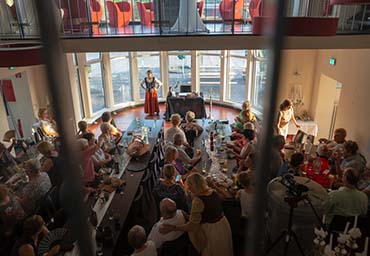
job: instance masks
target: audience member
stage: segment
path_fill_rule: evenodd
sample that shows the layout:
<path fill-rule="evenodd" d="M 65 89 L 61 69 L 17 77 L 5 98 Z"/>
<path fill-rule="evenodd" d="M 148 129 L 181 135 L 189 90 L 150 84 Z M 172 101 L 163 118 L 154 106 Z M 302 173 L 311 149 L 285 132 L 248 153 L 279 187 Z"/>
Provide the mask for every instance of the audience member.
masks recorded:
<path fill-rule="evenodd" d="M 113 117 L 112 119 L 111 113 L 107 111 L 108 112 L 104 112 L 101 117 L 103 123 L 106 123 L 110 125 L 110 134 L 116 138 L 119 139 L 122 137 L 122 133 L 117 127 L 115 123 Z"/>
<path fill-rule="evenodd" d="M 168 128 L 164 136 L 165 142 L 173 142 L 173 138 L 176 133 L 180 133 L 183 138 L 184 144 L 185 145 L 187 146 L 188 144 L 186 137 L 186 136 L 183 130 L 179 128 L 179 127 L 181 123 L 181 116 L 178 114 L 175 114 L 171 115 L 171 121 L 172 127 Z"/>
<path fill-rule="evenodd" d="M 175 225 L 173 226 L 183 225 L 186 223 L 185 219 L 184 214 L 181 210 L 177 210 L 176 203 L 172 200 L 168 198 L 164 198 L 160 203 L 161 218 L 153 227 L 147 239 L 153 241 L 157 249 L 161 248 L 164 242 L 172 241 L 178 239 L 185 232 L 180 230 L 179 231 L 169 232 L 171 233 L 164 234 L 160 232 L 160 227 L 164 224 Z"/>
<path fill-rule="evenodd" d="M 345 141 L 343 147 L 344 147 L 344 151 L 342 156 L 339 152 L 335 152 L 334 154 L 336 169 L 336 171 L 340 179 L 342 176 L 344 168 L 345 169 L 351 167 L 360 172 L 361 173 L 365 170 L 366 161 L 364 157 L 358 153 L 358 146 L 356 142 L 352 141 Z"/>
<path fill-rule="evenodd" d="M 244 101 L 242 105 L 242 109 L 238 116 L 235 119 L 235 126 L 234 126 L 237 131 L 243 131 L 244 127 L 244 124 L 247 124 L 245 123 L 250 122 L 254 124 L 254 126 L 257 122 L 257 120 L 251 109 L 251 105 L 249 101 Z"/>
<path fill-rule="evenodd" d="M 195 138 L 199 136 L 203 131 L 203 128 L 196 122 L 195 117 L 195 113 L 191 111 L 188 111 L 185 117 L 186 123 L 183 124 L 182 123 L 181 128 L 184 132 L 186 136 L 186 140 L 189 144 L 193 146 Z"/>
<path fill-rule="evenodd" d="M 87 122 L 82 120 L 78 122 L 78 129 L 79 129 L 77 133 L 77 137 L 80 138 L 82 138 L 85 134 L 90 133 L 92 132 L 88 129 L 88 125 Z"/>
<path fill-rule="evenodd" d="M 256 173 L 255 172 L 257 168 L 257 160 L 256 162 L 257 156 L 257 152 L 252 152 L 254 153 L 250 153 L 246 158 L 246 159 L 240 162 L 240 165 L 238 169 L 238 173 L 246 171 L 248 171 L 252 173 Z"/>
<path fill-rule="evenodd" d="M 41 216 L 37 215 L 33 215 L 25 220 L 23 227 L 23 232 L 22 236 L 14 245 L 12 251 L 10 255 L 13 256 L 35 256 L 39 255 L 38 252 L 38 247 L 40 236 L 45 236 L 50 232 L 45 225 L 45 223 Z M 59 253 L 60 247 L 59 245 L 54 245 L 46 255 L 49 256 L 57 255 Z"/>
<path fill-rule="evenodd" d="M 105 152 L 100 148 L 98 148 L 92 157 L 93 163 L 94 161 L 94 166 L 95 170 L 97 170 L 102 167 L 107 166 L 111 166 L 113 160 L 111 155 Z M 96 139 L 94 134 L 92 133 L 87 133 L 82 137 L 88 141 L 89 147 L 96 145 Z"/>
<path fill-rule="evenodd" d="M 368 204 L 368 199 L 365 193 L 360 191 L 355 188 L 358 182 L 358 176 L 356 172 L 353 168 L 348 168 L 344 170 L 343 176 L 343 180 L 344 186 L 336 190 L 329 193 L 329 199 L 326 211 L 327 216 L 326 220 L 329 224 L 335 215 L 346 217 L 357 216 L 364 216 L 367 214 Z"/>
<path fill-rule="evenodd" d="M 254 180 L 253 173 L 249 171 L 245 172 L 242 172 L 238 174 L 238 180 L 239 184 L 244 188 L 240 190 L 239 190 L 236 196 L 236 198 L 240 200 L 241 208 L 242 211 L 241 214 L 243 217 L 248 218 L 250 217 L 252 209 L 252 203 L 254 196 Z"/>
<path fill-rule="evenodd" d="M 1 221 L 0 229 L 1 233 L 0 238 L 3 238 L 4 235 L 7 236 L 11 235 L 13 233 L 15 225 L 26 217 L 26 215 L 17 197 L 4 185 L 0 185 L 0 223 Z"/>
<path fill-rule="evenodd" d="M 187 178 L 186 183 L 193 198 L 191 212 L 189 218 L 189 222 L 183 225 L 178 226 L 174 225 L 162 224 L 161 233 L 166 234 L 175 231 L 181 231 L 188 232 L 192 243 L 201 255 L 233 255 L 233 247 L 231 233 L 231 229 L 228 221 L 224 215 L 222 205 L 222 201 L 216 192 L 209 188 L 204 177 L 197 173 L 193 173 Z"/>
<path fill-rule="evenodd" d="M 273 137 L 272 144 L 272 148 L 270 166 L 271 166 L 270 173 L 270 179 L 272 179 L 276 177 L 279 170 L 284 163 L 285 161 L 284 156 L 282 152 L 283 149 L 285 144 L 285 140 L 284 136 L 280 135 L 277 135 Z"/>
<path fill-rule="evenodd" d="M 33 213 L 36 205 L 36 202 L 40 199 L 51 189 L 52 185 L 48 174 L 44 172 L 40 172 L 41 166 L 40 161 L 36 159 L 32 159 L 25 162 L 25 171 L 29 179 L 29 183 L 23 188 L 21 202 L 24 210 L 29 214 Z"/>
<path fill-rule="evenodd" d="M 343 128 L 336 128 L 334 132 L 333 141 L 329 141 L 327 142 L 328 148 L 332 151 L 338 150 L 339 149 L 343 149 L 344 144 L 346 140 L 345 138 L 346 138 L 347 133 L 345 129 Z"/>
<path fill-rule="evenodd" d="M 87 140 L 83 138 L 77 140 L 78 145 L 78 149 L 81 153 L 82 159 L 81 158 L 83 173 L 83 179 L 85 183 L 90 184 L 94 182 L 95 180 L 95 169 L 93 159 L 92 157 L 98 149 L 98 146 L 96 145 L 89 146 L 89 144 Z"/>
<path fill-rule="evenodd" d="M 13 171 L 11 169 L 16 163 L 15 159 L 14 158 L 7 149 L 4 144 L 0 143 L 0 177 L 3 177 L 5 181 L 6 180 L 8 179 L 13 175 Z"/>
<path fill-rule="evenodd" d="M 128 241 L 129 243 L 133 248 L 135 250 L 132 256 L 155 256 L 157 255 L 156 246 L 153 241 L 147 240 L 146 235 L 144 228 L 138 225 L 136 225 L 132 227 L 128 233 Z"/>
<path fill-rule="evenodd" d="M 39 111 L 38 115 L 41 129 L 44 134 L 49 137 L 58 137 L 59 135 L 56 128 L 56 122 L 50 116 L 46 108 L 40 108 Z"/>
<path fill-rule="evenodd" d="M 188 210 L 185 192 L 182 185 L 182 179 L 179 179 L 176 183 L 176 171 L 175 167 L 171 164 L 166 164 L 162 170 L 162 177 L 156 185 L 154 189 L 154 193 L 158 198 L 158 202 L 165 198 L 169 198 L 176 202 L 178 208 L 186 211 Z"/>
<path fill-rule="evenodd" d="M 282 176 L 286 174 L 286 173 L 290 173 L 294 175 L 295 176 L 303 176 L 302 171 L 302 167 L 304 160 L 304 155 L 301 153 L 294 153 L 291 157 L 291 159 L 289 163 L 285 162 L 281 167 L 278 172 L 278 175 L 276 176 Z"/>
<path fill-rule="evenodd" d="M 48 175 L 50 179 L 53 186 L 59 186 L 63 181 L 63 173 L 61 173 L 60 164 L 60 159 L 56 150 L 55 152 L 53 145 L 50 143 L 45 141 L 41 141 L 37 146 L 38 151 L 42 154 L 43 158 L 41 159 L 41 163 L 42 165 L 40 171 L 42 172 L 46 172 Z"/>
<path fill-rule="evenodd" d="M 111 132 L 111 125 L 107 123 L 102 123 L 100 127 L 101 131 L 101 134 L 98 139 L 98 145 L 107 153 L 111 153 L 113 154 L 115 150 L 117 141 L 115 139 L 112 135 Z"/>
<path fill-rule="evenodd" d="M 183 145 L 184 145 L 183 137 L 180 133 L 176 133 L 174 136 L 174 140 L 173 143 L 176 148 L 178 152 L 178 156 L 177 160 L 181 161 L 184 164 L 193 165 L 198 162 L 201 158 L 201 153 L 202 152 L 198 151 L 195 157 L 191 158 L 189 156 L 186 152 Z"/>

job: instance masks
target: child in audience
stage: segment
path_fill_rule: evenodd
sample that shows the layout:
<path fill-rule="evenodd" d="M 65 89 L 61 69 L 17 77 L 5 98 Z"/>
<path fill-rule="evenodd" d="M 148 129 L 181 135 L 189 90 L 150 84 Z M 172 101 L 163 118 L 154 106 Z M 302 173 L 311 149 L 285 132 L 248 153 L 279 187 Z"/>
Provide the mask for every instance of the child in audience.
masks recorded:
<path fill-rule="evenodd" d="M 243 172 L 239 173 L 238 178 L 238 180 L 239 184 L 244 188 L 240 190 L 239 190 L 236 196 L 236 198 L 240 200 L 241 207 L 242 211 L 242 216 L 246 218 L 249 218 L 251 213 L 252 206 L 252 202 L 254 195 L 254 187 L 253 176 L 252 172 L 248 171 L 247 172 Z"/>

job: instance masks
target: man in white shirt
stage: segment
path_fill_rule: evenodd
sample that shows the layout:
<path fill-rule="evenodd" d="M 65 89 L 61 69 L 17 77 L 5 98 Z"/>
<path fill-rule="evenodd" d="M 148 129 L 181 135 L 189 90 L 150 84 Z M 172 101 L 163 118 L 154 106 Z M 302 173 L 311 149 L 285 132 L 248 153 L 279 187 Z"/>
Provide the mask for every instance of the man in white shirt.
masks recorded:
<path fill-rule="evenodd" d="M 172 200 L 168 198 L 164 198 L 160 203 L 161 219 L 153 227 L 147 239 L 155 243 L 157 249 L 161 247 L 164 242 L 171 241 L 175 240 L 182 236 L 184 232 L 182 231 L 175 231 L 165 234 L 159 232 L 160 228 L 162 224 L 167 224 L 176 226 L 185 224 L 185 218 L 181 210 L 177 210 L 176 203 Z"/>
<path fill-rule="evenodd" d="M 184 132 L 181 128 L 180 130 L 181 118 L 182 117 L 178 114 L 174 114 L 172 115 L 171 116 L 171 121 L 172 127 L 166 130 L 164 137 L 166 143 L 171 142 L 173 142 L 174 135 L 177 133 L 181 134 L 182 137 L 184 142 L 184 145 L 188 145 L 186 137 Z"/>

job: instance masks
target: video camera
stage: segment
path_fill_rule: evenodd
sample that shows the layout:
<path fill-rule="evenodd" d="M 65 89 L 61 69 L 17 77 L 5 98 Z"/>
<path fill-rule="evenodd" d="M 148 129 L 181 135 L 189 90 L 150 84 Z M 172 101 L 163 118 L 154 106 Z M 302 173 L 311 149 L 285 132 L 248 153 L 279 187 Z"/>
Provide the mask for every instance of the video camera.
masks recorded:
<path fill-rule="evenodd" d="M 297 183 L 294 178 L 293 174 L 289 173 L 288 173 L 284 175 L 283 174 L 281 181 L 280 181 L 282 185 L 284 185 L 287 189 L 287 194 L 296 198 L 301 198 L 303 193 L 307 192 L 309 189 L 308 187 L 302 184 Z"/>

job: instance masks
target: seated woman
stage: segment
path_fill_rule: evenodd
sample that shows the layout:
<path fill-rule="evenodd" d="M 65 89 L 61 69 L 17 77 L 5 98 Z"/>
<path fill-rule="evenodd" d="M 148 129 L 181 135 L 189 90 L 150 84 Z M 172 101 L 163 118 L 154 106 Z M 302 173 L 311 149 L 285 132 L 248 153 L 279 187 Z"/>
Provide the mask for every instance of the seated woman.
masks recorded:
<path fill-rule="evenodd" d="M 111 135 L 117 139 L 118 140 L 122 137 L 122 133 L 117 127 L 114 120 L 111 115 L 111 112 L 107 111 L 102 114 L 101 119 L 103 123 L 108 123 L 110 126 L 110 131 Z"/>
<path fill-rule="evenodd" d="M 188 144 L 185 133 L 184 132 L 181 128 L 180 130 L 181 116 L 178 114 L 174 114 L 172 115 L 171 116 L 171 121 L 172 127 L 171 127 L 168 129 L 166 131 L 164 135 L 165 142 L 173 142 L 173 138 L 176 133 L 179 133 L 183 137 L 184 145 L 188 145 Z"/>
<path fill-rule="evenodd" d="M 14 158 L 11 154 L 7 149 L 3 143 L 0 143 L 0 177 L 3 177 L 3 181 L 8 179 L 13 175 L 13 171 L 11 169 L 12 166 L 16 165 L 16 162 Z"/>
<path fill-rule="evenodd" d="M 59 186 L 63 181 L 63 173 L 61 172 L 60 165 L 60 158 L 57 151 L 56 151 L 51 143 L 44 141 L 40 142 L 37 146 L 37 150 L 42 154 L 43 158 L 41 159 L 41 163 L 42 165 L 40 171 L 42 172 L 46 172 L 48 175 L 50 179 L 53 186 Z"/>
<path fill-rule="evenodd" d="M 186 199 L 186 195 L 184 189 L 182 185 L 182 180 L 180 179 L 176 182 L 176 174 L 177 172 L 175 168 L 172 164 L 166 164 L 162 170 L 162 177 L 156 185 L 154 191 L 159 203 L 163 198 L 169 198 L 176 202 L 177 208 L 186 211 L 188 210 Z"/>
<path fill-rule="evenodd" d="M 317 158 L 312 160 L 308 162 L 306 170 L 307 176 L 308 177 L 321 185 L 325 188 L 331 188 L 332 183 L 333 179 L 331 179 L 330 172 L 330 168 L 328 160 L 329 158 L 330 153 L 327 145 L 325 144 L 319 144 L 318 148 L 317 149 Z"/>
<path fill-rule="evenodd" d="M 234 119 L 235 121 L 234 128 L 239 131 L 243 131 L 243 127 L 245 123 L 250 122 L 254 124 L 255 125 L 257 124 L 257 120 L 251 109 L 251 105 L 249 101 L 244 101 L 242 105 L 242 109 L 238 116 Z"/>
<path fill-rule="evenodd" d="M 112 157 L 111 155 L 105 152 L 100 148 L 98 148 L 95 153 L 92 157 L 92 159 L 94 163 L 95 170 L 97 170 L 102 167 L 109 166 L 111 166 L 113 162 Z M 93 133 L 87 133 L 82 137 L 88 141 L 89 147 L 96 145 L 96 141 L 95 136 Z"/>
<path fill-rule="evenodd" d="M 49 177 L 47 173 L 40 171 L 41 167 L 40 161 L 36 159 L 32 159 L 25 162 L 25 171 L 29 179 L 29 183 L 23 188 L 22 192 L 21 203 L 25 211 L 30 215 L 35 210 L 36 202 L 40 199 L 51 189 L 52 185 Z"/>
<path fill-rule="evenodd" d="M 116 148 L 116 144 L 118 141 L 112 136 L 111 131 L 111 125 L 107 123 L 102 123 L 100 127 L 102 133 L 101 134 L 98 139 L 98 146 L 102 148 L 106 153 L 111 153 L 113 154 Z"/>
<path fill-rule="evenodd" d="M 0 223 L 2 223 L 0 230 L 0 238 L 4 238 L 4 236 L 10 236 L 13 234 L 16 224 L 23 220 L 26 216 L 26 215 L 17 197 L 4 185 L 0 185 Z"/>
<path fill-rule="evenodd" d="M 326 210 L 326 220 L 328 224 L 330 224 L 334 216 L 350 217 L 353 216 L 366 216 L 368 208 L 368 200 L 367 196 L 364 192 L 360 191 L 356 188 L 359 178 L 358 175 L 358 171 L 352 168 L 348 168 L 344 170 L 343 177 L 343 182 L 344 186 L 340 188 L 329 193 L 329 198 Z"/>
<path fill-rule="evenodd" d="M 239 164 L 238 173 L 244 172 L 247 171 L 252 173 L 253 174 L 255 173 L 257 166 L 257 160 L 256 162 L 257 156 L 257 152 L 249 153 L 245 160 L 240 161 Z"/>
<path fill-rule="evenodd" d="M 43 133 L 48 137 L 59 137 L 59 135 L 57 131 L 57 125 L 54 119 L 51 118 L 46 108 L 40 108 L 39 111 L 38 115 L 40 124 L 40 127 Z"/>
<path fill-rule="evenodd" d="M 178 152 L 178 156 L 177 161 L 179 161 L 184 165 L 194 165 L 199 162 L 199 161 L 201 158 L 201 153 L 202 152 L 198 151 L 196 156 L 192 158 L 189 157 L 184 148 L 184 143 L 183 138 L 181 134 L 178 133 L 174 135 L 174 139 L 173 143 L 176 148 Z"/>
<path fill-rule="evenodd" d="M 294 175 L 295 176 L 303 176 L 303 171 L 302 169 L 304 160 L 304 156 L 303 154 L 298 152 L 299 153 L 294 153 L 291 157 L 291 159 L 289 163 L 287 162 L 284 163 L 279 170 L 277 176 L 282 176 L 286 174 L 286 173 L 290 173 Z"/>
<path fill-rule="evenodd" d="M 77 146 L 79 151 L 82 155 L 81 164 L 83 172 L 83 178 L 84 182 L 88 185 L 90 185 L 95 181 L 95 177 L 96 177 L 94 164 L 92 156 L 93 156 L 98 149 L 98 148 L 97 144 L 89 146 L 89 144 L 87 140 L 83 138 L 77 140 Z"/>
<path fill-rule="evenodd" d="M 255 139 L 255 133 L 254 131 L 249 129 L 245 129 L 243 132 L 244 138 L 245 138 L 247 142 L 239 153 L 234 151 L 235 157 L 236 155 L 238 165 L 241 160 L 245 160 L 247 156 L 251 153 L 257 152 L 256 151 L 257 149 Z"/>
<path fill-rule="evenodd" d="M 85 134 L 90 133 L 92 132 L 88 129 L 88 125 L 87 122 L 82 120 L 78 122 L 78 129 L 79 129 L 77 133 L 77 137 L 80 138 L 82 138 Z"/>
<path fill-rule="evenodd" d="M 180 231 L 189 232 L 189 236 L 192 243 L 200 255 L 233 255 L 233 245 L 230 226 L 228 221 L 223 212 L 222 201 L 216 192 L 208 187 L 207 183 L 204 177 L 197 173 L 192 173 L 186 181 L 188 188 L 192 196 L 192 205 L 190 213 L 189 220 L 186 224 L 177 226 L 165 224 L 164 223 L 159 231 L 165 234 L 174 231 Z"/>
<path fill-rule="evenodd" d="M 240 153 L 242 149 L 248 142 L 248 141 L 243 134 L 243 132 L 237 131 L 235 130 L 231 135 L 231 137 L 233 140 L 229 142 L 227 142 L 227 147 L 229 148 L 234 152 L 238 154 L 240 154 Z M 247 129 L 250 130 L 255 130 L 255 126 L 251 122 L 247 122 L 249 123 L 244 124 L 243 131 Z"/>
<path fill-rule="evenodd" d="M 243 188 L 237 192 L 236 199 L 240 200 L 241 208 L 242 212 L 241 215 L 246 218 L 249 218 L 251 215 L 252 207 L 252 203 L 254 195 L 254 180 L 253 175 L 250 171 L 244 172 L 246 171 L 239 173 L 238 178 L 239 185 L 240 183 Z"/>
<path fill-rule="evenodd" d="M 14 245 L 10 256 L 35 256 L 39 255 L 38 252 L 38 245 L 40 241 L 41 236 L 45 236 L 48 235 L 49 231 L 46 226 L 44 221 L 41 216 L 37 215 L 33 215 L 25 220 L 23 224 L 23 232 L 22 236 Z M 60 249 L 60 245 L 54 245 L 46 255 L 49 256 L 53 256 L 58 254 Z"/>
<path fill-rule="evenodd" d="M 195 117 L 195 113 L 191 111 L 188 111 L 185 117 L 186 123 L 182 124 L 181 127 L 185 134 L 187 139 L 187 141 L 190 145 L 194 145 L 194 141 L 196 137 L 197 137 L 203 132 L 203 128 L 196 122 Z"/>

